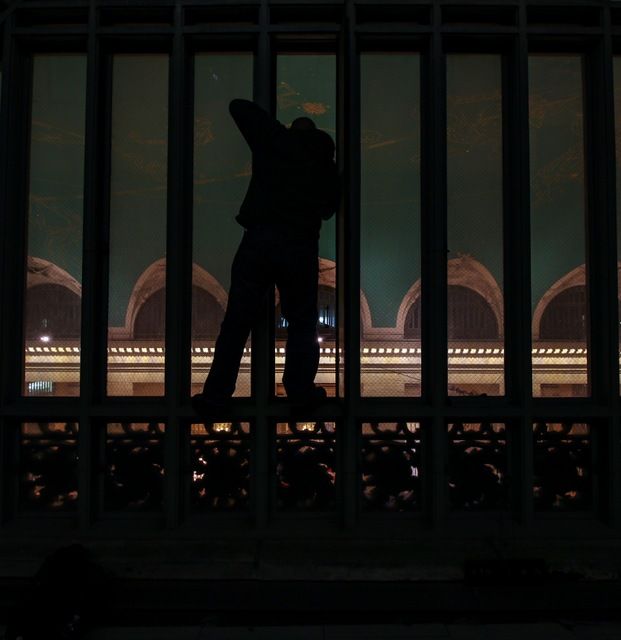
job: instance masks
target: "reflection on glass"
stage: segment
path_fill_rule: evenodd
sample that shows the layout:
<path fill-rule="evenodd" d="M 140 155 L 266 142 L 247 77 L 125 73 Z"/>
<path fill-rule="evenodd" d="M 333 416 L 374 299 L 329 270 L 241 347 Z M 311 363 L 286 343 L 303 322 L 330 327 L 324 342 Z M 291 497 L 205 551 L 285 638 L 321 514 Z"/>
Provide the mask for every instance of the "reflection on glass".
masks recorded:
<path fill-rule="evenodd" d="M 362 423 L 361 432 L 361 464 L 360 468 L 362 508 L 366 511 L 397 512 L 419 511 L 421 507 L 420 469 L 421 465 L 421 425 L 417 422 L 379 423 Z"/>
<path fill-rule="evenodd" d="M 279 510 L 296 511 L 323 511 L 335 509 L 336 489 L 336 424 L 328 422 L 294 422 L 276 424 L 276 502 Z"/>
<path fill-rule="evenodd" d="M 111 423 L 106 426 L 105 455 L 103 486 L 104 511 L 151 511 L 161 509 L 163 500 L 164 464 L 164 425 L 159 423 Z"/>
<path fill-rule="evenodd" d="M 334 55 L 324 54 L 280 54 L 277 59 L 277 119 L 287 127 L 297 118 L 302 116 L 311 118 L 319 129 L 326 131 L 335 141 L 336 131 L 336 59 Z M 337 395 L 336 384 L 336 253 L 335 215 L 330 220 L 322 222 L 319 249 L 319 316 L 318 329 L 320 345 L 320 360 L 316 383 L 326 388 L 328 395 Z M 285 395 L 281 382 L 284 365 L 284 350 L 287 332 L 286 323 L 277 304 L 275 312 L 276 356 L 276 367 L 275 386 L 277 395 Z"/>
<path fill-rule="evenodd" d="M 115 55 L 113 60 L 110 210 L 110 251 L 108 337 L 108 366 L 107 389 L 109 395 L 164 395 L 165 277 L 168 123 L 168 55 Z"/>
<path fill-rule="evenodd" d="M 54 512 L 61 511 L 72 511 L 77 508 L 78 490 L 78 425 L 74 423 L 23 423 L 20 429 L 19 458 L 19 506 L 21 510 Z"/>
<path fill-rule="evenodd" d="M 420 80 L 419 55 L 407 53 L 383 54 L 370 53 L 361 55 L 361 282 L 360 311 L 361 339 L 361 395 L 366 396 L 421 396 L 420 364 L 421 360 L 420 337 L 420 236 L 421 207 L 420 196 Z"/>
<path fill-rule="evenodd" d="M 474 511 L 496 509 L 506 509 L 508 505 L 508 483 L 506 427 L 503 423 L 459 423 L 448 424 L 449 451 L 448 462 L 448 483 L 450 507 L 455 510 Z"/>
<path fill-rule="evenodd" d="M 190 438 L 191 474 L 190 497 L 192 510 L 199 512 L 226 512 L 246 510 L 248 506 L 250 487 L 250 425 L 246 423 L 238 423 L 216 422 L 217 423 L 192 424 Z"/>
<path fill-rule="evenodd" d="M 533 499 L 535 508 L 541 511 L 568 511 L 589 509 L 593 503 L 592 469 L 591 424 L 570 423 L 538 423 L 533 425 L 534 471 Z"/>
<path fill-rule="evenodd" d="M 82 55 L 36 55 L 33 62 L 28 229 L 28 254 L 24 317 L 25 355 L 23 389 L 25 395 L 79 396 L 83 199 L 85 106 L 86 84 L 86 57 Z"/>
<path fill-rule="evenodd" d="M 252 55 L 247 53 L 198 54 L 195 58 L 194 170 L 193 272 L 192 307 L 192 394 L 200 392 L 211 365 L 215 343 L 226 308 L 231 265 L 243 231 L 235 219 L 247 188 L 251 169 L 251 157 L 248 147 L 228 111 L 229 102 L 235 98 L 252 98 Z M 236 396 L 250 396 L 250 340 L 242 361 L 235 391 Z"/>
<path fill-rule="evenodd" d="M 448 395 L 500 395 L 504 394 L 503 251 L 502 222 L 503 211 L 501 58 L 497 55 L 460 55 L 447 55 L 447 206 L 448 256 L 447 275 Z"/>
<path fill-rule="evenodd" d="M 533 396 L 582 397 L 590 395 L 587 365 L 588 294 L 586 288 L 585 263 L 585 196 L 583 108 L 583 59 L 577 55 L 532 55 L 529 59 L 531 254 L 533 322 Z"/>

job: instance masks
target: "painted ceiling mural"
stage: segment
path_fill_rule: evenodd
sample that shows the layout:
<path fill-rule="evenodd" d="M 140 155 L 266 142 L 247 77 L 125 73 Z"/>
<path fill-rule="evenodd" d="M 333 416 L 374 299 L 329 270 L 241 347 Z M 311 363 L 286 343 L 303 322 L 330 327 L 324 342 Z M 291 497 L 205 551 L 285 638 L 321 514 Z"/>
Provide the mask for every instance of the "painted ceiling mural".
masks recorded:
<path fill-rule="evenodd" d="M 407 290 L 420 275 L 420 109 L 418 60 L 414 56 L 369 54 L 362 81 L 362 283 L 377 327 L 394 325 L 397 309 Z M 122 324 L 128 298 L 139 274 L 165 253 L 165 222 L 167 179 L 167 114 L 168 98 L 167 57 L 152 55 L 150 64 L 137 64 L 147 56 L 123 56 L 123 63 L 116 67 L 112 149 L 114 220 L 111 231 L 111 288 L 116 292 L 109 322 Z M 533 305 L 557 279 L 584 261 L 584 171 L 582 117 L 582 71 L 579 58 L 568 56 L 537 56 L 530 64 L 530 93 L 533 268 Z M 81 281 L 84 136 L 86 61 L 82 55 L 38 56 L 34 69 L 30 187 L 29 254 L 53 262 Z M 493 56 L 473 56 L 469 74 L 460 73 L 460 65 L 449 66 L 447 115 L 449 182 L 449 258 L 468 254 L 485 265 L 502 287 L 502 254 L 499 249 L 501 186 L 501 98 L 498 75 L 489 65 Z M 230 262 L 242 232 L 233 219 L 250 175 L 250 156 L 227 111 L 228 101 L 234 97 L 251 97 L 252 57 L 238 54 L 203 54 L 196 60 L 194 206 L 194 261 L 210 272 L 225 288 L 228 284 Z M 277 117 L 286 125 L 301 114 L 310 116 L 334 137 L 336 126 L 336 65 L 333 55 L 286 55 L 279 58 L 277 73 Z M 321 255 L 331 260 L 335 258 L 334 221 L 323 226 Z"/>

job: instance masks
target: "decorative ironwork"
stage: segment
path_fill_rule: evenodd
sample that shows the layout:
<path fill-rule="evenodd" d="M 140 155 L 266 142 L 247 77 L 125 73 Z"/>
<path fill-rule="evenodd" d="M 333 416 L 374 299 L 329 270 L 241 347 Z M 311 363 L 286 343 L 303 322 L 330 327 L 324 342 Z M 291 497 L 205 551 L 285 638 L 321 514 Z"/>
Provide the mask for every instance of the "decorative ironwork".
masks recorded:
<path fill-rule="evenodd" d="M 78 455 L 77 448 L 78 424 L 73 422 L 60 422 L 58 423 L 23 423 L 20 428 L 19 507 L 24 510 L 51 511 L 69 511 L 76 509 L 78 494 L 78 476 L 77 471 Z"/>
<path fill-rule="evenodd" d="M 507 455 L 506 424 L 489 422 L 469 423 L 456 422 L 448 425 L 449 449 L 449 499 L 451 508 L 459 510 L 474 510 L 503 509 L 508 507 Z"/>
<path fill-rule="evenodd" d="M 533 425 L 534 452 L 534 479 L 533 494 L 535 509 L 548 511 L 588 509 L 592 504 L 592 465 L 591 428 L 590 424 L 568 422 L 560 423 L 547 423 L 541 422 Z"/>
<path fill-rule="evenodd" d="M 293 422 L 291 423 L 278 423 L 276 427 L 276 459 L 277 505 L 280 510 L 306 510 L 323 511 L 335 508 L 336 456 L 336 424 L 331 422 Z"/>
<path fill-rule="evenodd" d="M 413 511 L 420 508 L 420 483 L 421 437 L 420 424 L 416 422 L 392 422 L 381 423 L 362 423 L 361 470 L 362 498 L 363 508 L 367 510 L 400 512 Z"/>
<path fill-rule="evenodd" d="M 164 458 L 163 447 L 164 425 L 157 422 L 148 423 L 113 423 L 107 425 L 105 451 L 104 508 L 109 511 L 147 511 L 161 508 L 163 495 Z"/>
<path fill-rule="evenodd" d="M 202 511 L 239 511 L 247 508 L 250 488 L 250 423 L 217 423 L 191 424 L 190 437 L 190 466 L 191 474 L 190 497 L 192 508 Z"/>

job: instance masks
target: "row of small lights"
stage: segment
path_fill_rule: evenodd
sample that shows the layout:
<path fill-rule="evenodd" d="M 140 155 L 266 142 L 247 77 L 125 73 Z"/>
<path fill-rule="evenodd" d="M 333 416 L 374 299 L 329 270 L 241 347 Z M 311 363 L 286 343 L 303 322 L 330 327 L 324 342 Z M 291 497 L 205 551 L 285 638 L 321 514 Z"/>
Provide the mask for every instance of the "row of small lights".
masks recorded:
<path fill-rule="evenodd" d="M 498 348 L 449 348 L 447 352 L 451 355 L 504 355 L 504 349 Z M 585 348 L 532 348 L 532 354 L 539 355 L 584 355 L 589 351 Z M 399 348 L 365 347 L 360 351 L 364 354 L 422 354 L 422 348 Z M 80 353 L 80 347 L 60 346 L 28 346 L 26 352 L 33 353 Z M 163 347 L 111 347 L 107 350 L 111 353 L 126 353 L 130 354 L 137 353 L 143 354 L 148 353 L 163 354 L 165 351 Z M 198 347 L 192 349 L 192 353 L 215 353 L 215 347 Z M 337 348 L 321 348 L 319 352 L 329 354 L 336 354 Z M 279 347 L 274 350 L 279 354 L 285 354 L 285 348 Z M 251 349 L 245 348 L 244 353 L 250 353 Z M 337 350 L 342 353 L 342 349 Z"/>

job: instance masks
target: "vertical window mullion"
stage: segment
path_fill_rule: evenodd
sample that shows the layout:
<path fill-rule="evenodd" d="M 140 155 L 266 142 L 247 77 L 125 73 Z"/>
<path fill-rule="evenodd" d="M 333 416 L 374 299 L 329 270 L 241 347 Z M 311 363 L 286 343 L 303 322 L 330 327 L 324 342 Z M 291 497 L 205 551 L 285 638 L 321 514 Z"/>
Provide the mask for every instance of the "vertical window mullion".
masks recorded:
<path fill-rule="evenodd" d="M 445 480 L 446 454 L 447 362 L 447 207 L 446 116 L 446 65 L 440 26 L 440 6 L 434 5 L 434 27 L 429 50 L 429 58 L 423 72 L 422 175 L 422 237 L 421 294 L 422 390 L 423 398 L 429 406 L 430 414 L 425 440 L 427 447 L 425 459 L 428 468 L 424 469 L 426 514 L 433 527 L 438 525 L 446 510 L 446 484 Z"/>
<path fill-rule="evenodd" d="M 94 471 L 97 461 L 96 440 L 96 426 L 93 422 L 91 411 L 93 403 L 100 399 L 103 387 L 105 360 L 101 348 L 97 349 L 99 336 L 100 347 L 104 337 L 105 317 L 101 312 L 101 301 L 104 294 L 100 280 L 102 272 L 100 261 L 103 251 L 102 240 L 99 227 L 102 210 L 99 205 L 99 196 L 103 185 L 99 178 L 102 165 L 101 106 L 103 82 L 100 47 L 96 35 L 96 9 L 91 5 L 89 16 L 89 30 L 87 55 L 84 192 L 83 249 L 82 254 L 82 313 L 80 359 L 80 404 L 78 449 L 79 453 L 78 480 L 78 497 L 79 522 L 82 529 L 88 528 L 95 518 L 98 506 Z"/>
<path fill-rule="evenodd" d="M 509 129 L 508 145 L 510 169 L 507 173 L 508 184 L 507 195 L 514 203 L 505 209 L 505 232 L 507 288 L 505 295 L 505 315 L 507 319 L 505 346 L 507 353 L 507 395 L 520 406 L 520 418 L 515 425 L 515 432 L 510 451 L 514 481 L 511 486 L 513 508 L 516 518 L 523 523 L 532 521 L 533 507 L 532 497 L 533 475 L 532 403 L 532 361 L 530 231 L 529 118 L 528 87 L 528 41 L 526 31 L 526 8 L 522 5 L 519 10 L 519 22 L 520 30 L 515 45 L 511 78 L 507 94 L 510 108 L 507 118 Z"/>
<path fill-rule="evenodd" d="M 253 328 L 251 335 L 251 386 L 253 401 L 256 409 L 252 433 L 253 443 L 251 467 L 253 471 L 251 481 L 255 520 L 255 526 L 260 530 L 268 526 L 270 511 L 270 500 L 273 478 L 272 460 L 274 455 L 272 436 L 274 425 L 268 418 L 268 401 L 273 382 L 273 342 L 270 338 L 269 324 L 273 319 L 273 306 L 266 302 L 256 316 L 261 319 Z M 253 69 L 254 77 L 254 85 L 253 94 L 255 102 L 271 113 L 271 104 L 274 93 L 272 68 L 272 50 L 268 28 L 269 22 L 269 8 L 266 0 L 262 0 L 260 8 L 259 31 L 255 64 Z"/>
<path fill-rule="evenodd" d="M 175 25 L 169 69 L 168 169 L 166 263 L 166 293 L 165 350 L 165 391 L 167 406 L 167 426 L 164 444 L 165 467 L 167 472 L 165 482 L 164 507 L 168 527 L 173 528 L 178 524 L 181 510 L 181 463 L 182 439 L 187 438 L 187 430 L 183 429 L 177 409 L 188 394 L 190 370 L 190 343 L 192 260 L 192 253 L 185 249 L 191 246 L 190 222 L 191 208 L 186 206 L 188 198 L 185 186 L 184 174 L 188 165 L 185 161 L 192 148 L 185 133 L 188 120 L 184 116 L 187 103 L 186 88 L 187 84 L 181 7 L 178 3 L 175 9 Z"/>
<path fill-rule="evenodd" d="M 358 479 L 358 422 L 360 410 L 360 315 L 359 311 L 360 291 L 360 75 L 360 59 L 354 30 L 355 20 L 355 9 L 352 3 L 348 3 L 341 43 L 341 74 L 338 80 L 339 95 L 338 100 L 340 118 L 338 122 L 337 157 L 343 182 L 342 210 L 337 212 L 337 275 L 338 327 L 337 344 L 339 362 L 337 366 L 343 370 L 342 388 L 344 393 L 345 418 L 337 435 L 340 455 L 337 459 L 341 466 L 337 471 L 339 498 L 342 502 L 340 514 L 342 525 L 346 528 L 354 527 L 357 515 Z M 337 397 L 341 393 L 337 387 Z"/>

